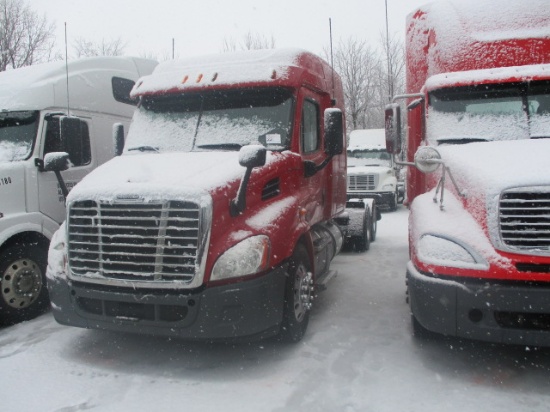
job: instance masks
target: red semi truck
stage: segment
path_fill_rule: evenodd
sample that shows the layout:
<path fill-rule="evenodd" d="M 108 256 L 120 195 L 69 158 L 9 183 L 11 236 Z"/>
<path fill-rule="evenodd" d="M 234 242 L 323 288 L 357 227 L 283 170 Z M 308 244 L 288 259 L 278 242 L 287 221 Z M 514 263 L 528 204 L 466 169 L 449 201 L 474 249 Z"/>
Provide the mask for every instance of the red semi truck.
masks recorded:
<path fill-rule="evenodd" d="M 510 344 L 550 345 L 550 9 L 547 1 L 531 1 L 528 5 L 517 1 L 469 1 L 435 2 L 419 8 L 408 16 L 406 35 L 407 95 L 394 96 L 394 103 L 386 108 L 386 142 L 389 151 L 397 155 L 401 149 L 400 102 L 407 101 L 408 134 L 406 142 L 407 194 L 410 211 L 409 230 L 410 260 L 407 266 L 407 290 L 415 333 L 430 331 L 442 334 Z"/>
<path fill-rule="evenodd" d="M 280 332 L 287 340 L 298 341 L 305 333 L 314 296 L 335 273 L 328 267 L 345 240 L 358 242 L 364 251 L 375 231 L 372 201 L 356 202 L 346 209 L 346 164 L 343 90 L 339 76 L 320 58 L 305 51 L 280 49 L 229 53 L 161 63 L 150 76 L 143 77 L 132 90 L 139 102 L 122 155 L 92 173 L 71 191 L 67 199 L 67 218 L 64 227 L 57 232 L 50 248 L 47 276 L 53 314 L 59 323 L 75 326 L 202 339 L 266 337 Z"/>

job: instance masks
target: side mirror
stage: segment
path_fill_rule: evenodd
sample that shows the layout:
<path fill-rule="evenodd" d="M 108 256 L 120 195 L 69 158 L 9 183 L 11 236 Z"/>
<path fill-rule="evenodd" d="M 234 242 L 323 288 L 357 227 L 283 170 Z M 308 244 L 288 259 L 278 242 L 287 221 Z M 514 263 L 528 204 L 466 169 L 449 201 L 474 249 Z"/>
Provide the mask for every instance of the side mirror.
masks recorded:
<path fill-rule="evenodd" d="M 115 123 L 113 126 L 113 133 L 114 155 L 119 157 L 122 153 L 124 148 L 125 139 L 124 138 L 124 125 L 120 123 Z"/>
<path fill-rule="evenodd" d="M 50 152 L 45 155 L 44 160 L 44 165 L 43 170 L 47 172 L 50 171 L 58 172 L 66 170 L 69 168 L 69 154 L 65 152 Z"/>
<path fill-rule="evenodd" d="M 331 156 L 342 154 L 344 147 L 344 138 L 343 115 L 340 109 L 331 108 L 325 110 L 324 115 L 325 141 L 325 151 L 327 155 Z"/>
<path fill-rule="evenodd" d="M 424 173 L 431 173 L 436 171 L 440 166 L 443 162 L 440 154 L 435 148 L 427 146 L 420 146 L 416 152 L 414 158 L 414 166 Z"/>
<path fill-rule="evenodd" d="M 230 205 L 230 214 L 234 217 L 242 213 L 246 207 L 246 192 L 251 173 L 253 168 L 265 165 L 266 161 L 266 148 L 261 145 L 248 145 L 242 147 L 239 152 L 239 161 L 240 165 L 246 168 L 245 172 L 239 187 L 236 198 L 231 200 Z"/>
<path fill-rule="evenodd" d="M 63 195 L 66 201 L 68 193 L 68 189 L 62 177 L 60 172 L 65 170 L 69 168 L 69 154 L 65 152 L 49 152 L 44 157 L 44 165 L 43 170 L 47 172 L 48 171 L 53 171 L 55 174 L 57 179 Z"/>
<path fill-rule="evenodd" d="M 82 151 L 82 143 L 84 136 L 82 128 L 82 120 L 76 117 L 60 116 L 60 136 L 62 144 L 64 148 L 69 154 L 69 155 L 76 154 Z"/>
<path fill-rule="evenodd" d="M 260 167 L 265 165 L 266 159 L 266 148 L 261 145 L 248 145 L 242 147 L 239 152 L 239 164 L 244 167 L 249 168 Z"/>
<path fill-rule="evenodd" d="M 385 111 L 385 132 L 386 148 L 388 152 L 395 155 L 400 153 L 401 149 L 401 110 L 399 104 L 393 103 L 386 106 Z"/>

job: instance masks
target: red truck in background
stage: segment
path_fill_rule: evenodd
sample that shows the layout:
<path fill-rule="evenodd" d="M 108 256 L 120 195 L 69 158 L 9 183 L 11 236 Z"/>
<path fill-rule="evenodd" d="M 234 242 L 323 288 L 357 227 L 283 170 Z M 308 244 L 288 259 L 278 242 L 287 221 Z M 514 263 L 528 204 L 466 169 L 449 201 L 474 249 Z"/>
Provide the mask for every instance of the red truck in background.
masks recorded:
<path fill-rule="evenodd" d="M 528 5 L 515 1 L 435 2 L 419 8 L 408 16 L 406 35 L 407 95 L 394 96 L 394 102 L 386 108 L 386 140 L 388 151 L 397 155 L 401 149 L 400 100 L 407 101 L 408 134 L 406 139 L 407 193 L 410 215 L 409 226 L 410 260 L 407 266 L 407 291 L 415 333 L 432 332 L 486 341 L 532 345 L 550 345 L 550 9 L 547 1 L 531 1 Z"/>
<path fill-rule="evenodd" d="M 281 49 L 229 53 L 161 63 L 152 75 L 141 78 L 132 93 L 139 101 L 122 155 L 92 173 L 71 191 L 67 199 L 67 218 L 64 227 L 57 232 L 51 245 L 47 275 L 53 314 L 58 322 L 73 326 L 182 337 L 192 339 L 261 338 L 278 334 L 293 342 L 303 338 L 314 296 L 335 275 L 329 265 L 345 241 L 354 241 L 366 249 L 374 233 L 376 215 L 373 201 L 354 201 L 346 209 L 346 164 L 343 90 L 339 76 L 320 58 L 306 51 Z"/>

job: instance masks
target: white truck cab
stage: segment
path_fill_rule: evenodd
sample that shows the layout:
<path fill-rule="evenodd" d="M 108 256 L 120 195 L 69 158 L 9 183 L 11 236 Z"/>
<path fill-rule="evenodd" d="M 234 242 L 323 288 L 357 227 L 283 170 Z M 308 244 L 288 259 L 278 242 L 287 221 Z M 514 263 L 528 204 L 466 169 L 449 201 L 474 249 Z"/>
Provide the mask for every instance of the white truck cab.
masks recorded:
<path fill-rule="evenodd" d="M 347 151 L 348 158 L 347 179 L 347 199 L 356 199 L 371 198 L 376 199 L 378 205 L 385 206 L 392 211 L 396 209 L 399 195 L 396 176 L 392 156 L 386 151 L 385 136 L 385 129 L 358 129 L 350 133 Z"/>
<path fill-rule="evenodd" d="M 83 59 L 67 62 L 63 61 L 36 65 L 0 73 L 0 324 L 7 324 L 31 318 L 42 312 L 48 305 L 45 275 L 49 242 L 53 234 L 65 218 L 65 196 L 59 184 L 59 176 L 63 179 L 69 189 L 96 167 L 114 157 L 113 126 L 120 123 L 128 127 L 136 102 L 129 97 L 129 93 L 138 78 L 151 73 L 157 62 L 152 60 L 126 57 L 100 57 Z M 58 172 L 48 171 L 44 168 L 44 158 L 50 153 L 68 153 L 70 167 L 57 176 Z"/>

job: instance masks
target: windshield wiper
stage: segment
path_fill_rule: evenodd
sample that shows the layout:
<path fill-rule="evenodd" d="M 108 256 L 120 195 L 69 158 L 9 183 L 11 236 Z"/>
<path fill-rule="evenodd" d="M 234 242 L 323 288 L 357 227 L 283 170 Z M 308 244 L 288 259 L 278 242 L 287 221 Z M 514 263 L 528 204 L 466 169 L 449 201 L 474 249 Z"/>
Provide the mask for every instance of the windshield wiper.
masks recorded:
<path fill-rule="evenodd" d="M 140 146 L 129 148 L 128 151 L 135 151 L 137 150 L 141 152 L 150 151 L 159 152 L 158 148 L 152 146 L 144 145 L 142 146 Z"/>
<path fill-rule="evenodd" d="M 481 137 L 450 137 L 448 138 L 443 138 L 437 139 L 438 144 L 455 144 L 453 145 L 462 144 L 473 143 L 482 142 L 486 142 L 490 141 L 486 139 Z"/>
<path fill-rule="evenodd" d="M 236 151 L 240 150 L 243 145 L 236 143 L 219 143 L 217 144 L 209 144 L 197 145 L 196 147 L 200 149 L 225 150 L 228 151 Z"/>

